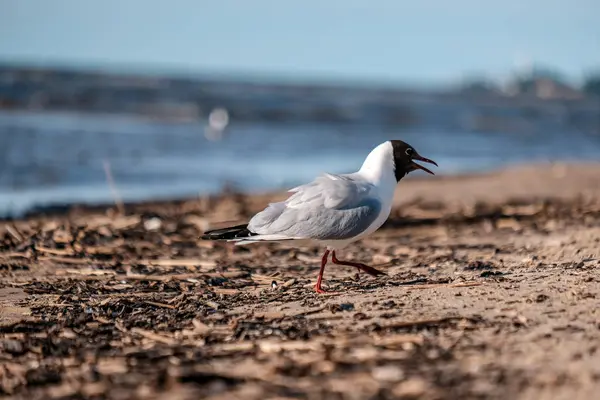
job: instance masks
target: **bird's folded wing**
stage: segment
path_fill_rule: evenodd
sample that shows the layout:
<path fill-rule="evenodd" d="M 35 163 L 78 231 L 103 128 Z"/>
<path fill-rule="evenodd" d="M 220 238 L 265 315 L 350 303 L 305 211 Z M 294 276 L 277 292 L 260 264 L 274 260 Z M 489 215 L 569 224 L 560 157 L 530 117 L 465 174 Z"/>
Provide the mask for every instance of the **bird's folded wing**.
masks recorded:
<path fill-rule="evenodd" d="M 259 213 L 249 222 L 248 227 L 251 231 L 261 235 L 278 235 L 296 239 L 341 240 L 357 236 L 369 227 L 377 218 L 381 209 L 381 203 L 379 199 L 373 192 L 373 186 L 367 182 L 345 175 L 326 174 L 305 185 L 299 186 L 289 191 L 293 193 L 285 202 L 272 203 L 263 211 Z"/>

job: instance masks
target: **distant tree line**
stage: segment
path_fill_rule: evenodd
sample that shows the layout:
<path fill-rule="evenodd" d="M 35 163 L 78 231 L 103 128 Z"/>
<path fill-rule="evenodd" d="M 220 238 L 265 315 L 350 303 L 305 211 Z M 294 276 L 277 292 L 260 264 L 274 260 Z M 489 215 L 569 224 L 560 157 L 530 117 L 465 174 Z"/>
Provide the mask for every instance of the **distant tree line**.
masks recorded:
<path fill-rule="evenodd" d="M 598 71 L 589 75 L 585 80 L 582 89 L 586 94 L 594 96 L 600 97 L 600 71 Z"/>

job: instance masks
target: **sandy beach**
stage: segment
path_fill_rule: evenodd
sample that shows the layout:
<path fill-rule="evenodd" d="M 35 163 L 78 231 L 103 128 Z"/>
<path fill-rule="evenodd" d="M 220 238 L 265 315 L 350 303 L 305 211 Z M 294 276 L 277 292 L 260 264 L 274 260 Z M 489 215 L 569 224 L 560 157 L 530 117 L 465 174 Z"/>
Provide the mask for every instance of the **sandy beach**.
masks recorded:
<path fill-rule="evenodd" d="M 266 244 L 240 247 L 198 240 L 203 230 L 244 222 L 271 201 L 285 197 L 285 192 L 261 195 L 226 194 L 210 198 L 126 205 L 124 216 L 111 207 L 77 207 L 66 213 L 0 223 L 0 395 L 18 399 L 98 398 L 115 399 L 274 399 L 299 398 L 322 399 L 452 398 L 501 399 L 595 399 L 600 389 L 600 164 L 544 164 L 515 167 L 490 174 L 405 180 L 399 183 L 395 206 L 388 222 L 375 235 L 340 253 L 338 257 L 367 263 L 387 273 L 384 277 L 357 276 L 353 269 L 329 265 L 323 285 L 340 295 L 318 295 L 313 291 L 322 249 Z"/>

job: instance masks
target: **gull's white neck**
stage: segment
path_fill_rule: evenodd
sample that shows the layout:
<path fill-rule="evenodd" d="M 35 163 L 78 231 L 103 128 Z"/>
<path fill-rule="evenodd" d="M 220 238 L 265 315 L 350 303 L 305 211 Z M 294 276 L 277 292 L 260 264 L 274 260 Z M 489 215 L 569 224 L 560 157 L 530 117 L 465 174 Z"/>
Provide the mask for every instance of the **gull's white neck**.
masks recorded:
<path fill-rule="evenodd" d="M 385 192 L 393 197 L 394 190 L 396 186 L 397 182 L 395 175 L 395 168 L 394 163 L 393 148 L 391 143 L 388 141 L 381 144 L 372 150 L 367 157 L 358 173 L 359 174 L 381 190 Z"/>

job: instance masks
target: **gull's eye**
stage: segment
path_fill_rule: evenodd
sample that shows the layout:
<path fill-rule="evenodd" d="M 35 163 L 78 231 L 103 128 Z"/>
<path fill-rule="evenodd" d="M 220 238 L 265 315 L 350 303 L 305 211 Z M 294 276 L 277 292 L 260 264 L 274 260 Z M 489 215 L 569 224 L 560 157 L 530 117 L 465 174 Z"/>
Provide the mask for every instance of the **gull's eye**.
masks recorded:
<path fill-rule="evenodd" d="M 408 148 L 405 150 L 405 154 L 408 156 L 412 156 L 412 155 L 414 152 L 415 151 L 411 148 Z"/>

